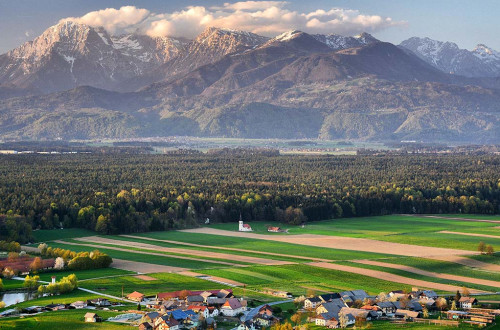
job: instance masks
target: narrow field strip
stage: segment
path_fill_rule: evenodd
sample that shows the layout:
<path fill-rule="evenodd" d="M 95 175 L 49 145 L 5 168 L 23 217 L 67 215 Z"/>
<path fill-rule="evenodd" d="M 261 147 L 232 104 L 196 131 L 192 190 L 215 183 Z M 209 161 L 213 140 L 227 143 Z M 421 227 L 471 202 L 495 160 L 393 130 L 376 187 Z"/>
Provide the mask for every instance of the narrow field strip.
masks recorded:
<path fill-rule="evenodd" d="M 500 223 L 500 220 L 477 219 L 473 218 L 469 218 L 451 217 L 434 216 L 428 215 L 415 215 L 409 214 L 403 216 L 412 216 L 424 218 L 442 219 L 449 220 L 467 221 L 472 222 L 481 222 L 496 223 Z"/>
<path fill-rule="evenodd" d="M 182 230 L 182 232 L 197 233 L 201 233 L 224 236 L 238 237 L 242 237 L 265 240 L 282 242 L 301 245 L 348 250 L 370 252 L 398 255 L 420 257 L 439 256 L 462 255 L 470 255 L 477 254 L 477 252 L 464 250 L 458 250 L 443 248 L 420 246 L 367 239 L 363 238 L 358 238 L 335 236 L 329 236 L 313 234 L 285 235 L 273 236 L 243 232 L 235 232 L 210 228 L 198 228 L 194 229 Z"/>
<path fill-rule="evenodd" d="M 199 278 L 205 277 L 209 277 L 211 279 L 206 279 L 204 278 L 202 279 L 209 280 L 221 283 L 225 283 L 229 284 L 233 286 L 245 286 L 245 284 L 240 282 L 221 277 L 203 274 L 190 271 L 182 271 L 184 272 L 179 272 L 178 274 L 186 276 L 194 277 Z"/>
<path fill-rule="evenodd" d="M 129 249 L 116 247 L 112 246 L 104 246 L 97 244 L 92 244 L 81 242 L 83 243 L 77 243 L 62 241 L 53 241 L 61 244 L 66 244 L 80 246 L 86 246 L 96 248 L 103 248 L 107 249 L 138 254 L 147 255 L 151 255 L 171 258 L 175 259 L 179 259 L 195 261 L 207 263 L 211 263 L 219 265 L 224 265 L 235 266 L 237 267 L 242 265 L 232 263 L 198 258 L 181 256 L 169 256 L 165 254 L 161 253 L 150 252 L 133 250 Z"/>
<path fill-rule="evenodd" d="M 310 257 L 304 257 L 300 256 L 269 252 L 251 250 L 235 248 L 214 246 L 210 246 L 191 243 L 169 240 L 158 239 L 147 237 L 136 236 L 130 235 L 120 235 L 120 236 L 134 239 L 138 239 L 154 241 L 169 243 L 201 248 L 207 248 L 220 250 L 240 252 L 250 252 L 254 254 L 258 254 L 265 255 L 281 257 L 292 257 L 295 259 L 299 259 L 309 261 L 314 261 L 327 262 L 333 260 L 320 258 Z"/>
<path fill-rule="evenodd" d="M 309 263 L 308 265 L 327 269 L 338 270 L 362 275 L 383 280 L 415 286 L 423 288 L 427 288 L 449 292 L 455 292 L 462 289 L 461 287 L 452 285 L 436 283 L 432 282 L 414 279 L 405 277 L 398 275 L 393 274 L 386 272 L 363 268 L 354 267 L 336 264 L 326 263 Z M 468 290 L 472 293 L 483 293 L 487 291 L 485 291 L 472 289 Z"/>
<path fill-rule="evenodd" d="M 500 239 L 500 236 L 490 235 L 486 234 L 468 233 L 459 232 L 447 231 L 441 231 L 437 233 L 439 233 L 450 234 L 468 236 L 480 237 L 489 238 Z"/>
<path fill-rule="evenodd" d="M 152 273 L 165 272 L 169 273 L 176 272 L 181 272 L 187 270 L 187 269 L 179 267 L 159 265 L 133 261 L 118 259 L 113 258 L 113 262 L 111 265 L 111 267 L 145 274 Z"/>
<path fill-rule="evenodd" d="M 477 268 L 489 271 L 500 272 L 500 265 L 492 264 L 469 258 L 457 256 L 436 256 L 432 257 L 429 257 L 432 259 L 444 261 L 452 262 L 464 265 L 470 267 Z"/>
<path fill-rule="evenodd" d="M 146 243 L 117 240 L 94 236 L 90 237 L 78 238 L 76 240 L 84 242 L 109 244 L 119 246 L 129 246 L 148 250 L 191 255 L 195 254 L 195 255 L 203 257 L 245 262 L 250 264 L 273 265 L 277 265 L 290 264 L 291 262 L 260 258 L 229 254 L 225 253 L 208 252 L 206 251 L 177 248 L 168 248 Z M 234 265 L 234 263 L 229 263 L 222 261 L 217 261 L 217 263 L 223 264 Z M 181 258 L 192 258 L 190 257 L 178 257 Z M 200 259 L 203 261 L 208 261 L 205 259 Z"/>
<path fill-rule="evenodd" d="M 350 262 L 383 267 L 387 268 L 396 269 L 425 276 L 430 277 L 434 277 L 449 280 L 470 283 L 487 286 L 500 288 L 500 282 L 496 281 L 481 279 L 455 275 L 438 273 L 422 270 L 414 267 L 397 264 L 387 263 L 378 261 L 370 260 L 354 260 Z"/>

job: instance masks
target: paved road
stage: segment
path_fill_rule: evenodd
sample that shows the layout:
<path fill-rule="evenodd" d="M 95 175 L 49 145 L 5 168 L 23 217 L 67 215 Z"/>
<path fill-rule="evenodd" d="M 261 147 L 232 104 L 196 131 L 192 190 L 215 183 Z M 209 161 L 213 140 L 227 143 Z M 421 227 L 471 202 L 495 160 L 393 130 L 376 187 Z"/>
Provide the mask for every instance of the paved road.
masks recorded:
<path fill-rule="evenodd" d="M 260 308 L 266 305 L 266 304 L 263 304 L 256 307 L 249 311 L 246 315 L 242 317 L 242 321 L 247 321 L 251 320 L 254 316 L 256 316 Z M 279 301 L 275 302 L 267 303 L 267 305 L 271 306 L 285 303 L 292 302 L 294 301 L 292 300 L 287 300 L 283 301 Z"/>

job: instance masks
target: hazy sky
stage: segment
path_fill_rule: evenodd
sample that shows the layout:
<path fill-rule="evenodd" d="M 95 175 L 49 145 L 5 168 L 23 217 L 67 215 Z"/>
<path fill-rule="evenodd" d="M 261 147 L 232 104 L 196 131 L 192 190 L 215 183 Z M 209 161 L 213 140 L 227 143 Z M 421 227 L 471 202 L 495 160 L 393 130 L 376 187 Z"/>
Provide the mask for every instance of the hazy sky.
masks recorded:
<path fill-rule="evenodd" d="M 85 23 L 92 25 L 102 25 L 115 33 L 134 31 L 155 35 L 165 34 L 191 37 L 205 27 L 213 25 L 249 30 L 269 36 L 293 28 L 308 32 L 350 34 L 368 31 L 381 40 L 397 43 L 412 36 L 425 36 L 439 40 L 456 42 L 460 47 L 471 49 L 478 43 L 483 43 L 500 51 L 500 39 L 497 35 L 500 31 L 500 0 L 329 0 L 249 1 L 243 2 L 231 1 L 148 0 L 136 1 L 112 0 L 0 0 L 0 54 L 38 36 L 48 27 L 67 17 L 74 17 Z"/>

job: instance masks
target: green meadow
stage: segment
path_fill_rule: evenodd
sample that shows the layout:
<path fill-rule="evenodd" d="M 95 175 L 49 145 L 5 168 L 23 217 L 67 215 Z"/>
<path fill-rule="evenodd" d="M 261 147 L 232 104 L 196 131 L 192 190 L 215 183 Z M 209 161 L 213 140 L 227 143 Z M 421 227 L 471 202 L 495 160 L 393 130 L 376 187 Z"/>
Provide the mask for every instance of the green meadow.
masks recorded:
<path fill-rule="evenodd" d="M 237 281 L 242 281 L 248 284 L 248 288 L 264 289 L 268 288 L 290 292 L 296 295 L 301 295 L 305 294 L 312 288 L 325 292 L 340 291 L 358 289 L 362 288 L 371 294 L 376 294 L 393 290 L 404 289 L 412 289 L 408 285 L 377 279 L 366 276 L 339 271 L 326 269 L 301 264 L 299 265 L 263 266 L 254 266 L 241 269 L 228 268 L 204 270 L 203 273 L 210 275 L 223 277 Z"/>

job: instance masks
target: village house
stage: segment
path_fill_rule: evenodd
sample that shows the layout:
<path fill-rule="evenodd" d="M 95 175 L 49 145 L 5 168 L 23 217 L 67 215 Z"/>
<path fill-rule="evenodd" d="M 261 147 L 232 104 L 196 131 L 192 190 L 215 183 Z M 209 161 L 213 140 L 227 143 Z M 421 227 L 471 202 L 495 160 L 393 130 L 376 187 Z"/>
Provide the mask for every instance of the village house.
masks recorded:
<path fill-rule="evenodd" d="M 235 298 L 230 298 L 223 304 L 220 310 L 221 314 L 225 316 L 231 316 L 229 317 L 235 316 L 245 311 L 245 306 L 244 308 L 241 302 L 241 301 Z"/>
<path fill-rule="evenodd" d="M 371 298 L 364 290 L 354 290 L 352 291 L 345 291 L 340 293 L 340 295 L 344 301 L 346 304 L 353 303 L 356 301 L 360 301 L 362 302 L 366 299 Z"/>
<path fill-rule="evenodd" d="M 90 323 L 101 322 L 101 318 L 95 313 L 91 313 L 89 312 L 85 314 L 84 319 L 85 322 Z"/>
<path fill-rule="evenodd" d="M 153 326 L 152 324 L 147 322 L 144 322 L 140 324 L 138 328 L 140 329 L 138 330 L 153 330 Z"/>
<path fill-rule="evenodd" d="M 111 306 L 111 304 L 107 299 L 103 298 L 99 298 L 95 299 L 89 300 L 87 302 L 88 305 L 99 307 L 107 307 Z"/>
<path fill-rule="evenodd" d="M 85 308 L 87 307 L 87 303 L 83 301 L 77 301 L 75 302 L 74 302 L 70 304 L 70 308 L 79 309 Z"/>
<path fill-rule="evenodd" d="M 139 292 L 135 291 L 128 295 L 127 294 L 127 299 L 138 302 L 142 302 L 144 299 L 145 295 Z"/>
<path fill-rule="evenodd" d="M 470 309 L 475 305 L 477 304 L 477 299 L 472 297 L 461 297 L 459 300 L 459 307 L 463 309 Z"/>
<path fill-rule="evenodd" d="M 53 311 L 62 310 L 66 309 L 66 305 L 62 304 L 50 304 L 45 306 L 45 310 L 49 311 Z"/>
<path fill-rule="evenodd" d="M 143 323 L 147 323 L 154 324 L 156 319 L 161 316 L 160 315 L 158 312 L 148 312 L 141 318 L 141 322 Z"/>
<path fill-rule="evenodd" d="M 304 308 L 310 310 L 314 309 L 320 304 L 323 302 L 320 298 L 316 297 L 311 297 L 313 298 L 308 298 L 304 300 Z"/>
<path fill-rule="evenodd" d="M 165 315 L 156 319 L 155 323 L 154 324 L 154 328 L 158 330 L 178 330 L 179 328 L 179 322 L 174 318 L 170 318 L 169 315 Z"/>
<path fill-rule="evenodd" d="M 412 320 L 419 317 L 420 313 L 416 311 L 412 311 L 403 309 L 397 309 L 395 313 L 395 317 L 398 318 L 403 318 Z"/>
<path fill-rule="evenodd" d="M 400 303 L 397 301 L 393 302 L 389 301 L 383 301 L 385 302 L 380 302 L 376 303 L 376 306 L 378 306 L 382 312 L 382 315 L 386 315 L 388 316 L 393 315 L 396 311 L 396 310 L 400 308 Z"/>
<path fill-rule="evenodd" d="M 332 314 L 325 313 L 323 314 L 317 315 L 315 319 L 315 324 L 319 326 L 324 326 L 330 328 L 338 328 L 339 323 L 336 317 Z"/>

